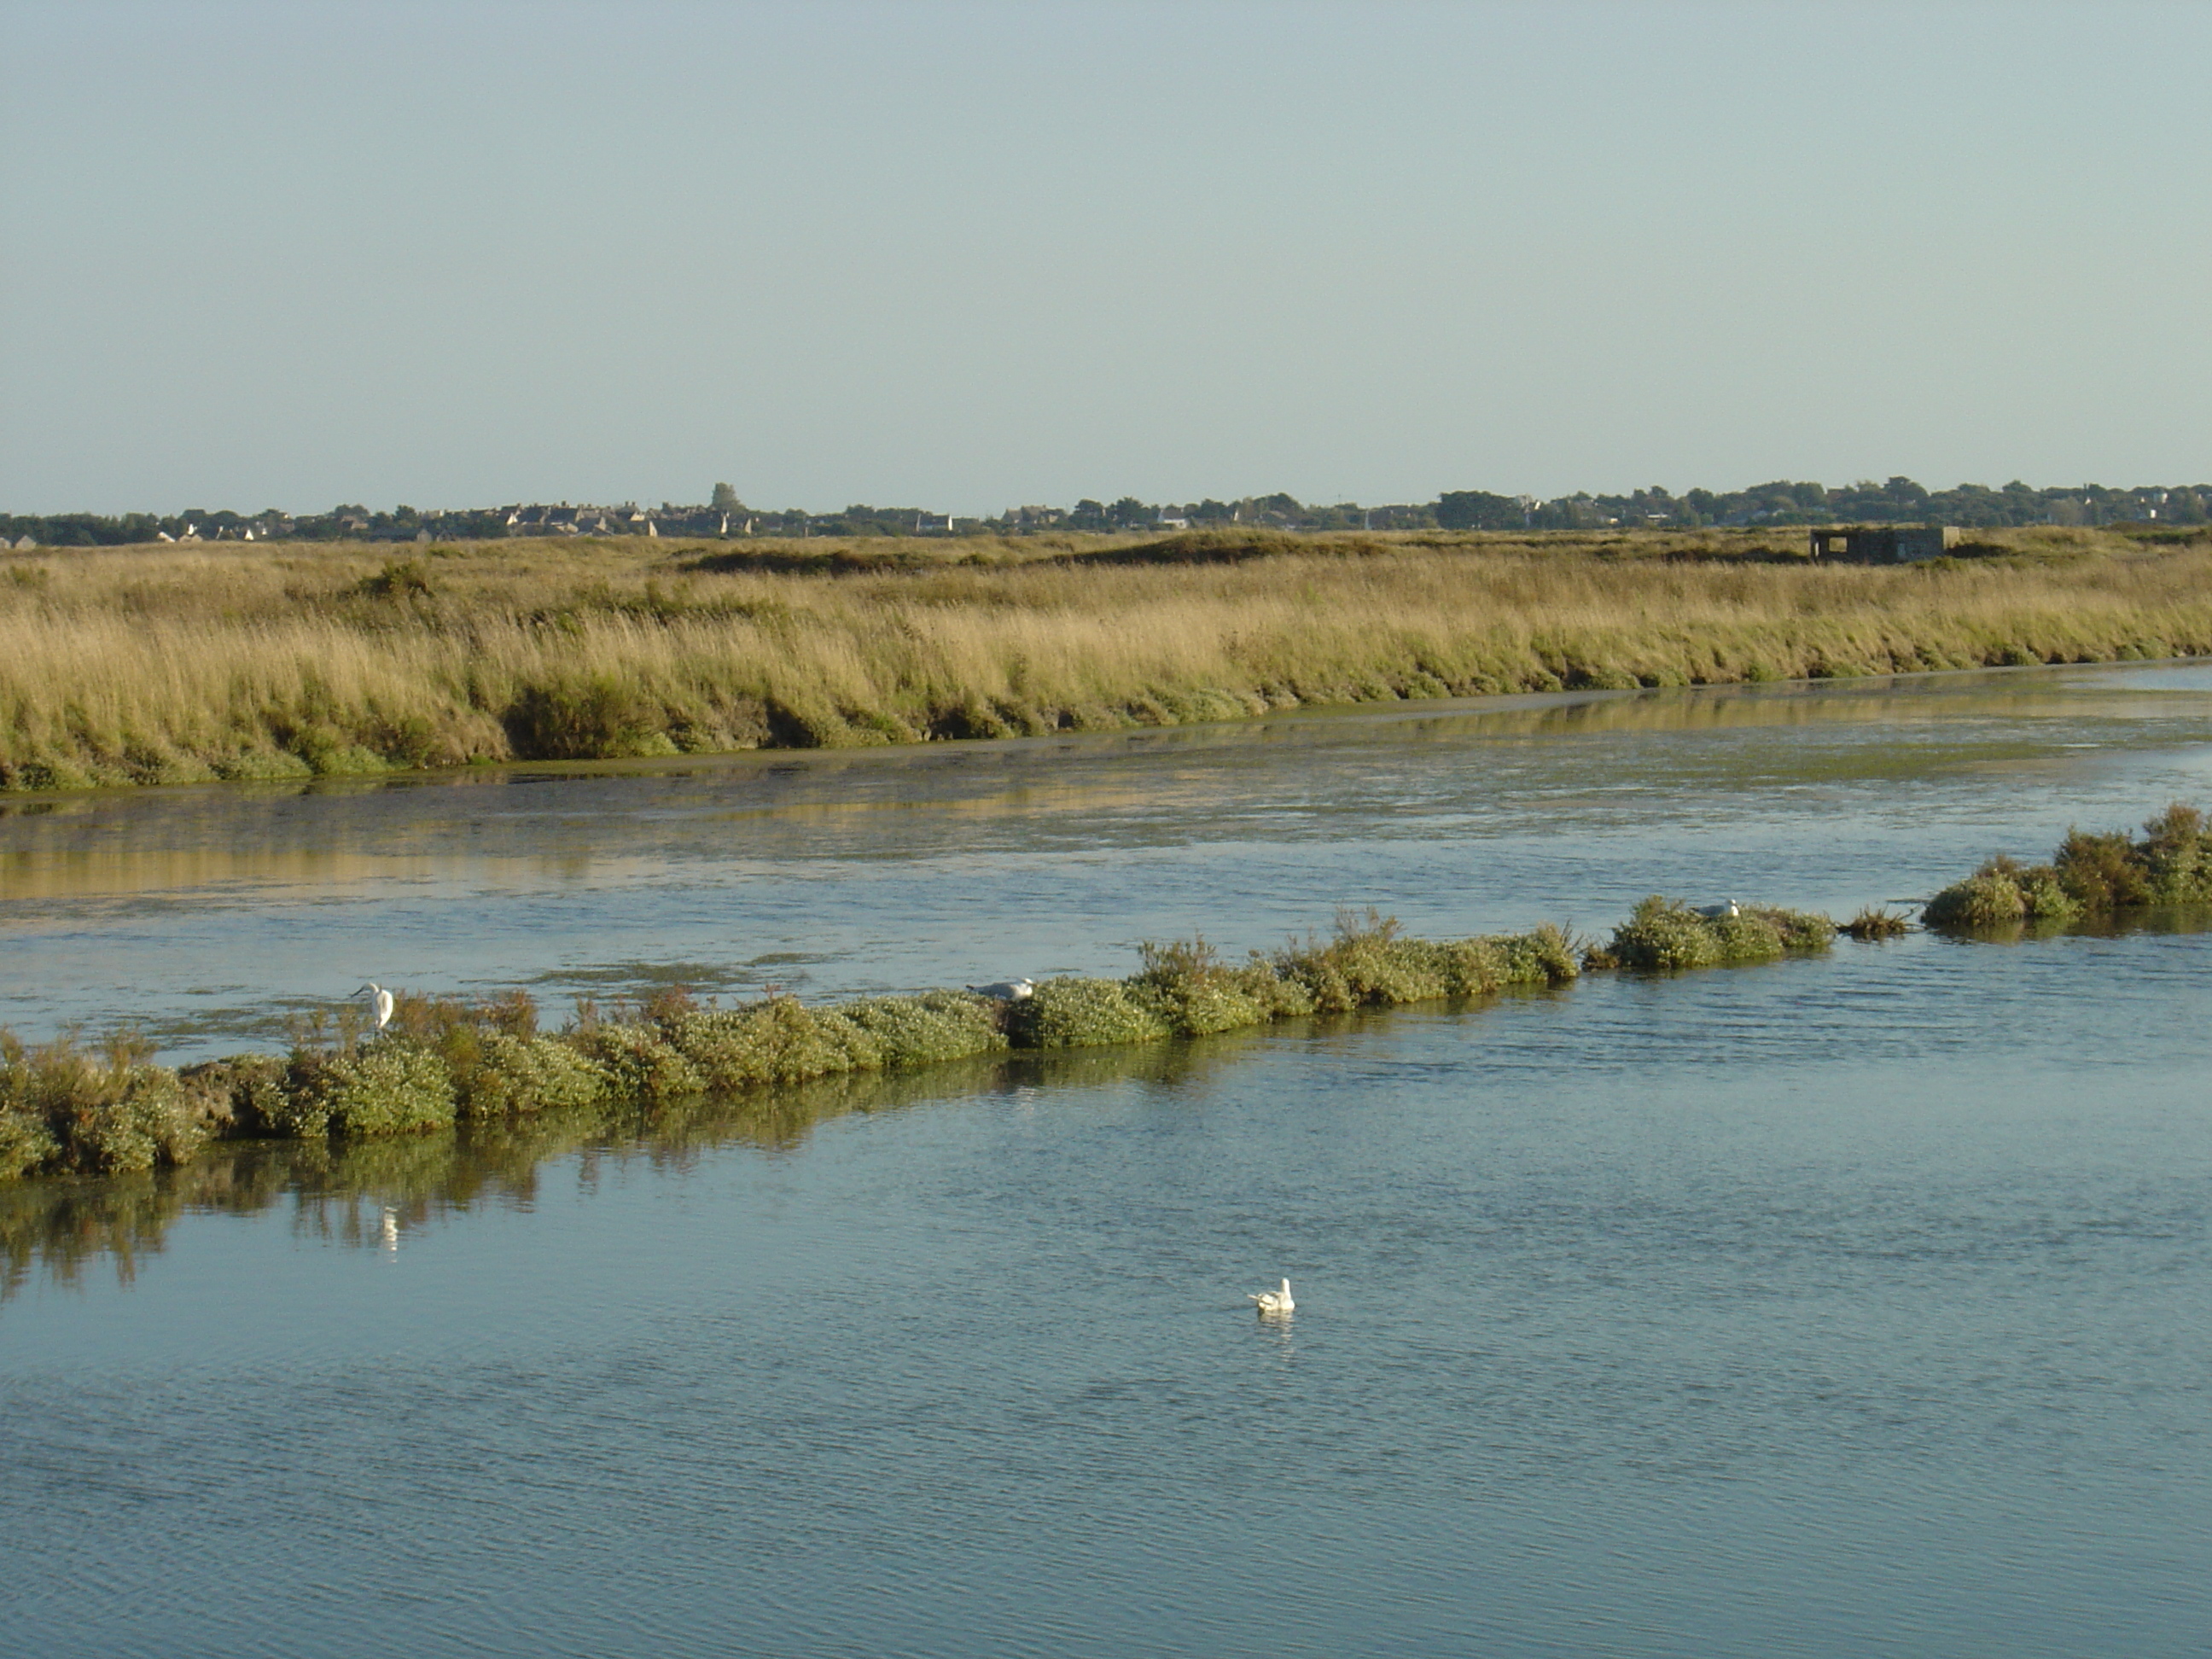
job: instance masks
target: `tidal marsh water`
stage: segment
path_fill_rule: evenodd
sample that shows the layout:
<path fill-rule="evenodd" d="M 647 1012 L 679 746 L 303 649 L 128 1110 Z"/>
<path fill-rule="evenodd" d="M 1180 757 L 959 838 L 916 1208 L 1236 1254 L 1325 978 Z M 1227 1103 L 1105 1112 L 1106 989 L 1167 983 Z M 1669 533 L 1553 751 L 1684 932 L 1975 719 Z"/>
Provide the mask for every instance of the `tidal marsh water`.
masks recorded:
<path fill-rule="evenodd" d="M 2212 935 L 2172 917 L 2156 928 L 1996 945 L 1928 937 L 1679 979 L 1597 975 L 1563 992 L 938 1078 L 754 1130 L 602 1135 L 548 1153 L 423 1144 L 307 1169 L 253 1152 L 136 1231 L 89 1226 L 98 1195 L 0 1194 L 18 1266 L 0 1316 L 2 1652 L 497 1653 L 2160 1656 L 2203 1653 L 2212 1623 L 2212 1030 L 2203 1018 Z M 2212 789 L 2212 666 L 2185 664 L 1292 715 L 1241 727 L 555 776 L 522 773 L 280 797 L 163 791 L 0 816 L 0 999 L 20 1031 L 142 1018 L 173 1058 L 282 1041 L 283 1020 L 361 982 L 609 996 L 675 981 L 726 994 L 780 982 L 809 997 L 1064 969 L 1127 972 L 1136 940 L 1198 931 L 1237 951 L 1372 902 L 1427 935 L 1615 921 L 1648 891 L 1831 909 L 1928 893 L 1999 848 L 2042 857 L 2070 823 L 2114 828 Z M 1289 1274 L 1300 1309 L 1286 1325 L 1258 1320 L 1242 1295 Z"/>

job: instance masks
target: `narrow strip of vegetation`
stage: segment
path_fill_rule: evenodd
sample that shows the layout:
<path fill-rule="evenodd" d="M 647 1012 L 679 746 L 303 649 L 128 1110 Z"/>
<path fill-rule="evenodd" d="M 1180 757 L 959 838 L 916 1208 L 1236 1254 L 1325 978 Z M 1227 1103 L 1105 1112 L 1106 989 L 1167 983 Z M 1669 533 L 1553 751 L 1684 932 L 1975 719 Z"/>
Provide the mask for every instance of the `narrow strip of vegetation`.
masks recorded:
<path fill-rule="evenodd" d="M 185 1165 L 214 1139 L 265 1138 L 328 1144 L 398 1136 L 463 1124 L 516 1125 L 545 1114 L 659 1105 L 843 1076 L 892 1074 L 952 1062 L 1199 1037 L 1295 1018 L 1561 985 L 1593 969 L 1670 973 L 1826 951 L 1838 934 L 1877 942 L 1911 931 L 1906 915 L 1869 907 L 1840 926 L 1823 915 L 1753 905 L 1698 909 L 1657 894 L 1642 902 L 1603 944 L 1576 942 L 1562 929 L 1443 941 L 1405 938 L 1391 918 L 1340 914 L 1334 933 L 1230 963 L 1203 939 L 1142 946 L 1140 971 L 1121 980 L 1060 976 L 1009 1001 L 948 989 L 811 1008 L 785 994 L 724 1010 L 675 990 L 605 1012 L 586 1001 L 562 1031 L 540 1031 L 535 1004 L 521 992 L 480 1002 L 402 995 L 389 1030 L 367 1036 L 354 1010 L 301 1027 L 288 1056 L 244 1054 L 172 1070 L 153 1063 L 148 1046 L 125 1034 L 94 1050 L 69 1036 L 34 1048 L 0 1030 L 0 1179 L 40 1174 L 103 1174 Z M 1929 927 L 1966 929 L 2104 918 L 2149 908 L 2212 905 L 2212 828 L 2199 811 L 2178 803 L 2147 823 L 2142 836 L 2071 830 L 2050 865 L 2028 867 L 2000 855 L 1927 904 Z"/>
<path fill-rule="evenodd" d="M 355 1011 L 301 1028 L 289 1056 L 246 1054 L 169 1070 L 127 1038 L 94 1053 L 69 1037 L 34 1048 L 0 1032 L 0 1176 L 140 1170 L 187 1163 L 211 1140 L 228 1138 L 366 1139 L 608 1104 L 641 1106 L 850 1073 L 896 1072 L 1016 1050 L 1066 1050 L 1218 1033 L 1289 1018 L 1492 994 L 1509 987 L 1559 985 L 1580 971 L 1574 944 L 1550 926 L 1525 935 L 1437 941 L 1403 938 L 1395 921 L 1372 913 L 1340 917 L 1334 934 L 1229 963 L 1202 939 L 1144 948 L 1141 971 L 1124 980 L 1052 978 L 1015 1001 L 945 990 L 811 1008 L 787 994 L 729 1009 L 702 1006 L 678 991 L 605 1013 L 586 1002 L 563 1031 L 541 1032 L 534 1004 L 520 992 L 482 1003 L 402 995 L 388 1030 L 366 1036 Z"/>

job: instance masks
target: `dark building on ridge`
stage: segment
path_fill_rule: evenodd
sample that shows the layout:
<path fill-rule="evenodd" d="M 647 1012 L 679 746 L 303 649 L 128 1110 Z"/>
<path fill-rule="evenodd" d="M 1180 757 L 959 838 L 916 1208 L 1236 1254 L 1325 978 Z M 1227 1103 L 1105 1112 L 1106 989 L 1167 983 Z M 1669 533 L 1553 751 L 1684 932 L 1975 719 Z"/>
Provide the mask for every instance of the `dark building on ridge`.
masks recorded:
<path fill-rule="evenodd" d="M 1814 559 L 1864 563 L 1886 564 L 1922 562 L 1941 556 L 1960 544 L 1960 532 L 1956 527 L 1933 526 L 1831 526 L 1814 527 L 1808 534 L 1809 553 Z"/>

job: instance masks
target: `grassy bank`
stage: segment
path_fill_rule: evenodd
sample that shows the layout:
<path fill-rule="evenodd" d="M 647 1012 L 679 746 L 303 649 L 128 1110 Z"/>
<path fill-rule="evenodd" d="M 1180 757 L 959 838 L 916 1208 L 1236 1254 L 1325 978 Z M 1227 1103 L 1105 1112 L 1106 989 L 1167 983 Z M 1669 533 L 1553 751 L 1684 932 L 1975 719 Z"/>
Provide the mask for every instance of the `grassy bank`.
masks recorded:
<path fill-rule="evenodd" d="M 1184 723 L 1294 706 L 1589 686 L 1632 688 L 2212 653 L 2212 543 L 2055 530 L 1990 532 L 1969 557 L 1887 568 L 1808 564 L 1800 532 L 1291 538 L 1269 534 L 915 543 L 505 542 L 410 549 L 252 543 L 0 554 L 0 789 L 30 790 L 227 778 L 300 778 L 512 759 L 566 759 L 888 743 Z"/>
<path fill-rule="evenodd" d="M 1334 934 L 1229 963 L 1202 940 L 1145 947 L 1140 971 L 1122 980 L 1057 977 L 1012 1001 L 946 990 L 811 1008 L 787 995 L 721 1010 L 674 993 L 608 1015 L 586 1004 L 560 1033 L 541 1032 L 534 1004 L 520 993 L 481 1003 L 402 996 L 388 1030 L 365 1040 L 354 1013 L 301 1033 L 289 1056 L 245 1054 L 170 1070 L 126 1038 L 94 1051 L 68 1039 L 33 1048 L 0 1031 L 0 1176 L 141 1171 L 189 1164 L 212 1141 L 241 1137 L 355 1141 L 611 1107 L 634 1109 L 780 1088 L 840 1075 L 911 1073 L 941 1064 L 1204 1036 L 1296 1018 L 1565 984 L 1588 965 L 1679 969 L 1828 949 L 1838 930 L 1829 919 L 1765 908 L 1711 919 L 1655 896 L 1601 945 L 1578 946 L 1561 930 L 1442 941 L 1407 939 L 1385 917 L 1341 918 Z"/>

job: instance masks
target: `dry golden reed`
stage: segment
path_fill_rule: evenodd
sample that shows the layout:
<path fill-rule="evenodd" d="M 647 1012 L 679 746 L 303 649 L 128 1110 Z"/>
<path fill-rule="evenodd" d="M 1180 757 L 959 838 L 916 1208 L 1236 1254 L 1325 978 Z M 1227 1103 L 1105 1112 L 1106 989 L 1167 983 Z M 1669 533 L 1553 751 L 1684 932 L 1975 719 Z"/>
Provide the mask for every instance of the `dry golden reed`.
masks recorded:
<path fill-rule="evenodd" d="M 647 540 L 484 543 L 437 549 L 264 544 L 9 553 L 0 559 L 0 787 L 19 790 L 230 777 L 290 777 L 520 758 L 575 758 L 882 743 L 1191 722 L 1291 706 L 1579 687 L 1662 686 L 2212 653 L 2212 544 L 2153 548 L 2096 532 L 1990 532 L 1994 556 L 1896 568 L 1808 564 L 1796 533 L 1193 538 L 1147 545 L 1109 538 L 900 544 L 673 544 Z"/>

